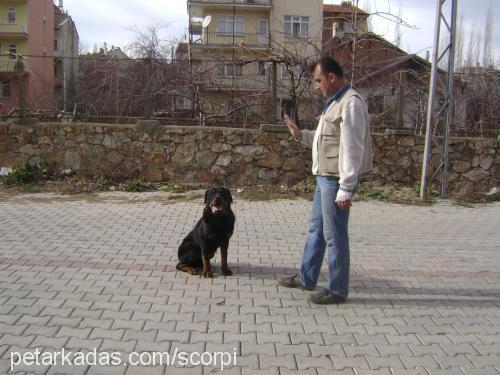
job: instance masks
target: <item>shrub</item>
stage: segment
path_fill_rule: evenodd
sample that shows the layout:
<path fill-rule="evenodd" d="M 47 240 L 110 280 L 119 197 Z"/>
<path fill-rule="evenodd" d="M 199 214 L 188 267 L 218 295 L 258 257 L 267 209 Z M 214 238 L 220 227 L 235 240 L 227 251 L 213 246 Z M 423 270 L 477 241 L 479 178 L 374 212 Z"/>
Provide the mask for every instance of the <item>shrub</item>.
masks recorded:
<path fill-rule="evenodd" d="M 43 158 L 35 158 L 22 164 L 15 167 L 13 169 L 4 179 L 6 185 L 21 185 L 33 183 L 38 181 L 49 176 L 49 169 L 47 159 L 42 157 Z"/>

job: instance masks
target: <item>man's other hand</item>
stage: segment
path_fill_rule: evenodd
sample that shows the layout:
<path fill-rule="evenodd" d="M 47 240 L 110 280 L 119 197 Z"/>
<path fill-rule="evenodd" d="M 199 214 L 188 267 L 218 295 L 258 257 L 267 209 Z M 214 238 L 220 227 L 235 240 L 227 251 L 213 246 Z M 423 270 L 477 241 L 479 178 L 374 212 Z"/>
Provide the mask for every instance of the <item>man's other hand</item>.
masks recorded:
<path fill-rule="evenodd" d="M 286 113 L 284 116 L 285 123 L 287 126 L 291 134 L 294 138 L 299 138 L 300 134 L 300 130 L 296 124 L 293 121 Z"/>
<path fill-rule="evenodd" d="M 348 208 L 352 206 L 352 201 L 350 200 L 347 200 L 343 201 L 338 201 L 336 202 L 337 204 L 341 210 L 345 210 L 350 209 Z"/>

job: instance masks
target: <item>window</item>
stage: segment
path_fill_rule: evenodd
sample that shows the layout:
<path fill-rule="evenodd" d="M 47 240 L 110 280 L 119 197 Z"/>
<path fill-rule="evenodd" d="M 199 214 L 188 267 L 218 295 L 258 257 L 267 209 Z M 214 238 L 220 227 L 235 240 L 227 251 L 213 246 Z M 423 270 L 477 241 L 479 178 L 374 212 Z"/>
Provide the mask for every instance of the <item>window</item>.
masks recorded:
<path fill-rule="evenodd" d="M 234 28 L 234 34 L 244 34 L 244 16 L 238 16 L 234 17 L 232 16 L 219 16 L 219 23 L 217 31 L 218 33 L 229 34 L 233 34 L 233 26 Z"/>
<path fill-rule="evenodd" d="M 11 95 L 11 86 L 10 81 L 2 81 L 0 84 L 0 96 L 4 98 L 9 98 Z"/>
<path fill-rule="evenodd" d="M 285 34 L 294 36 L 299 37 L 299 36 L 304 37 L 309 35 L 309 17 L 303 16 L 285 16 L 284 19 Z"/>
<path fill-rule="evenodd" d="M 266 63 L 263 61 L 259 61 L 257 67 L 257 72 L 258 76 L 266 76 Z"/>
<path fill-rule="evenodd" d="M 17 46 L 16 44 L 13 44 L 9 45 L 9 58 L 12 59 L 16 59 L 17 57 Z"/>
<path fill-rule="evenodd" d="M 9 24 L 13 24 L 16 23 L 16 11 L 14 7 L 9 7 L 8 10 L 8 22 Z"/>
<path fill-rule="evenodd" d="M 243 69 L 242 65 L 230 64 L 226 64 L 222 66 L 222 75 L 226 77 L 242 77 L 243 75 Z"/>
<path fill-rule="evenodd" d="M 267 44 L 269 40 L 269 21 L 265 19 L 260 19 L 258 22 L 258 43 L 261 44 Z"/>
<path fill-rule="evenodd" d="M 182 97 L 178 97 L 176 100 L 176 109 L 181 110 L 187 110 L 191 109 L 191 102 L 188 98 Z"/>

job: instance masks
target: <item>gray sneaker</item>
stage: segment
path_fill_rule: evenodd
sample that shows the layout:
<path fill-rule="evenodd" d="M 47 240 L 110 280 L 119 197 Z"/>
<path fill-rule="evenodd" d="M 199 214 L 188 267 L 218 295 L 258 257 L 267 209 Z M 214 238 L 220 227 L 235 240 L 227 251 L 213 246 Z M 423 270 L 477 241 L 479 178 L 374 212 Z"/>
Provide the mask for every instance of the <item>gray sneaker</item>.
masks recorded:
<path fill-rule="evenodd" d="M 289 288 L 298 288 L 309 291 L 314 289 L 307 288 L 303 285 L 298 274 L 296 274 L 291 276 L 282 278 L 278 281 L 278 285 Z"/>

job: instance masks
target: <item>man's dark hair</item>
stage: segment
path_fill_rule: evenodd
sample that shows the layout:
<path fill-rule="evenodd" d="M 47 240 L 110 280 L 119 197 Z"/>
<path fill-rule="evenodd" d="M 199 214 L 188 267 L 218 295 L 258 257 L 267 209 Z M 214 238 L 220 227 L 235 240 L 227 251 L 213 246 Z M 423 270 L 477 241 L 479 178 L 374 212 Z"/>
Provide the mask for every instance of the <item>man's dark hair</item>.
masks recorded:
<path fill-rule="evenodd" d="M 310 72 L 313 73 L 317 65 L 319 65 L 323 74 L 327 75 L 331 73 L 335 74 L 337 77 L 342 78 L 344 77 L 343 69 L 338 62 L 329 56 L 326 56 L 312 63 L 309 67 Z"/>

